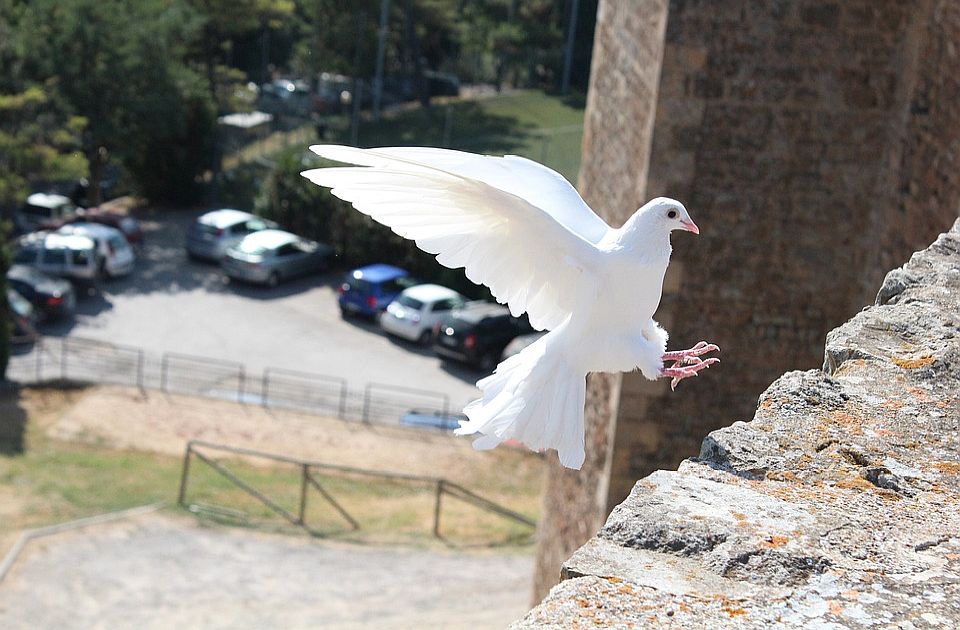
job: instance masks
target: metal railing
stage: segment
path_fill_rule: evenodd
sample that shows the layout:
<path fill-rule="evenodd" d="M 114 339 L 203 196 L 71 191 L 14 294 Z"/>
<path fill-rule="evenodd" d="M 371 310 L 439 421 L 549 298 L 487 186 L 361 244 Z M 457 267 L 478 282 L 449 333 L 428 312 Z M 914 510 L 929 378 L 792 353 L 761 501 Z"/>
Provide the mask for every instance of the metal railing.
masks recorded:
<path fill-rule="evenodd" d="M 332 494 L 321 482 L 317 475 L 318 470 L 329 474 L 346 474 L 372 480 L 397 480 L 410 483 L 429 484 L 434 487 L 434 495 L 432 535 L 441 539 L 441 515 L 444 496 L 460 500 L 477 508 L 536 529 L 536 522 L 516 512 L 444 478 L 379 471 L 299 459 L 245 448 L 235 447 L 198 440 L 192 440 L 187 443 L 184 458 L 177 502 L 182 507 L 190 509 L 196 505 L 187 503 L 187 498 L 192 458 L 196 458 L 291 524 L 302 529 L 315 536 L 328 535 L 307 523 L 306 515 L 309 493 L 311 487 L 349 526 L 351 531 L 361 529 L 361 523 Z M 239 477 L 219 461 L 201 450 L 222 452 L 245 457 L 253 457 L 296 466 L 300 468 L 300 483 L 299 502 L 296 513 L 286 509 L 273 499 Z M 242 513 L 229 507 L 220 511 Z"/>
<path fill-rule="evenodd" d="M 167 353 L 153 357 L 142 349 L 75 337 L 41 337 L 29 352 L 12 356 L 7 371 L 8 378 L 26 383 L 40 383 L 54 381 L 114 384 L 260 405 L 272 409 L 285 409 L 356 421 L 397 424 L 412 414 L 418 414 L 417 421 L 408 424 L 448 430 L 463 416 L 453 413 L 448 394 L 378 383 L 367 383 L 362 389 L 349 387 L 347 380 L 341 377 L 273 367 L 265 368 L 259 377 L 252 375 L 242 363 L 178 353 Z M 420 422 L 424 417 L 437 419 L 432 422 Z"/>
<path fill-rule="evenodd" d="M 242 363 L 218 360 L 176 353 L 165 353 L 161 358 L 160 391 L 202 395 L 222 393 L 224 397 L 235 395 L 237 402 L 243 402 L 246 379 L 246 370 Z"/>

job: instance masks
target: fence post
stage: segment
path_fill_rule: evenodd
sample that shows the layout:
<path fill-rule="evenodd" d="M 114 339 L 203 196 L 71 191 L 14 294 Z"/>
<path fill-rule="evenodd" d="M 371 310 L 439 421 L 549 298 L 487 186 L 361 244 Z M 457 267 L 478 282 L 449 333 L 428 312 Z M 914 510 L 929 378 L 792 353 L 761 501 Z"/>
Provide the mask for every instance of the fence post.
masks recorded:
<path fill-rule="evenodd" d="M 542 144 L 540 162 L 545 165 L 547 164 L 547 157 L 551 136 L 545 135 L 543 138 L 543 142 Z"/>
<path fill-rule="evenodd" d="M 261 385 L 261 406 L 265 407 L 269 407 L 269 376 L 270 368 L 265 368 L 262 374 Z"/>
<path fill-rule="evenodd" d="M 435 537 L 440 538 L 440 524 L 441 502 L 444 483 L 444 479 L 438 479 L 436 486 L 436 493 L 434 513 L 434 520 L 433 533 Z"/>
<path fill-rule="evenodd" d="M 346 379 L 341 381 L 339 404 L 339 418 L 342 420 L 346 420 L 346 412 L 347 390 L 347 383 Z"/>
<path fill-rule="evenodd" d="M 42 358 L 44 347 L 44 343 L 42 337 L 40 342 L 35 348 L 36 353 L 37 357 L 36 362 L 36 380 L 38 383 L 42 381 Z"/>
<path fill-rule="evenodd" d="M 445 394 L 443 396 L 443 415 L 446 419 L 449 415 L 449 395 Z"/>
<path fill-rule="evenodd" d="M 300 502 L 298 521 L 301 526 L 305 526 L 305 513 L 307 498 L 307 487 L 309 474 L 308 470 L 309 466 L 308 464 L 303 464 L 302 468 Z"/>
<path fill-rule="evenodd" d="M 184 457 L 182 472 L 181 482 L 179 490 L 177 502 L 179 506 L 184 507 L 185 496 L 188 480 L 190 461 L 192 453 L 192 442 L 188 442 L 186 451 Z"/>
<path fill-rule="evenodd" d="M 161 391 L 167 393 L 167 377 L 168 359 L 168 355 L 164 354 L 161 359 L 161 380 L 160 387 Z"/>
<path fill-rule="evenodd" d="M 61 358 L 60 375 L 60 379 L 64 381 L 66 380 L 67 371 L 67 367 L 68 337 L 62 338 L 60 343 L 61 347 Z"/>
<path fill-rule="evenodd" d="M 245 369 L 242 364 L 239 371 L 238 394 L 238 403 L 243 403 L 244 392 L 245 388 Z"/>
<path fill-rule="evenodd" d="M 145 390 L 144 377 L 144 352 L 141 348 L 139 351 L 138 349 L 137 370 L 137 383 L 141 391 Z"/>
<path fill-rule="evenodd" d="M 368 413 L 369 411 L 370 393 L 371 385 L 369 382 L 365 387 L 363 405 L 361 417 L 362 421 L 366 423 L 369 423 Z"/>

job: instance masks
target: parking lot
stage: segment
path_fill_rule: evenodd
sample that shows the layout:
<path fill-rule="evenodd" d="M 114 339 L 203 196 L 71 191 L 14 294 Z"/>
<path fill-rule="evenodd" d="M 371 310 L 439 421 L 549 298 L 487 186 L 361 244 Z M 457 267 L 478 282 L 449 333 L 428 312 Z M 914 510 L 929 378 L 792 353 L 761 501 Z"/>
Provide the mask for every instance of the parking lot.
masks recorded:
<path fill-rule="evenodd" d="M 429 349 L 385 336 L 373 322 L 341 319 L 335 295 L 343 272 L 337 271 L 291 281 L 273 289 L 227 282 L 216 265 L 188 260 L 183 246 L 186 228 L 197 212 L 172 211 L 144 217 L 145 242 L 131 276 L 101 283 L 100 289 L 80 298 L 75 320 L 49 326 L 45 333 L 81 337 L 141 348 L 150 353 L 176 352 L 244 363 L 249 373 L 257 373 L 266 367 L 283 368 L 342 377 L 355 389 L 371 382 L 432 391 L 448 395 L 454 407 L 470 401 L 477 393 L 474 383 L 481 375 L 465 367 L 441 362 Z"/>

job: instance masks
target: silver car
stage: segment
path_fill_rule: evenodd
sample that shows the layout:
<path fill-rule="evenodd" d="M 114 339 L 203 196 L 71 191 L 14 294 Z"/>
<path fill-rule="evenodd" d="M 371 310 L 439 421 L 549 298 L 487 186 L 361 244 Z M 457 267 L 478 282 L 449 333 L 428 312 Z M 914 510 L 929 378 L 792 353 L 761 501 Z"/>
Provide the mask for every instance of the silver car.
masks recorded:
<path fill-rule="evenodd" d="M 275 286 L 281 281 L 289 278 L 325 271 L 328 267 L 330 258 L 333 254 L 333 248 L 327 245 L 299 237 L 291 233 L 276 229 L 267 229 L 250 234 L 228 250 L 221 263 L 225 274 L 232 279 Z"/>
<path fill-rule="evenodd" d="M 260 218 L 250 213 L 233 209 L 219 209 L 202 214 L 188 229 L 186 243 L 187 253 L 192 257 L 218 261 L 222 259 L 228 249 L 249 234 L 259 231 L 278 227 L 274 222 Z"/>

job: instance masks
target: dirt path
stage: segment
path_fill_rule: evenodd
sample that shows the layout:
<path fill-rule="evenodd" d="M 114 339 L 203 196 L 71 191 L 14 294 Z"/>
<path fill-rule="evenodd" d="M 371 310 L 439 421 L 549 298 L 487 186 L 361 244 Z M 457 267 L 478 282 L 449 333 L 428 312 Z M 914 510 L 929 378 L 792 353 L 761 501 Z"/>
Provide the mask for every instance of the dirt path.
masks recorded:
<path fill-rule="evenodd" d="M 472 554 L 392 548 L 371 548 L 263 534 L 238 529 L 202 528 L 189 519 L 151 514 L 123 522 L 92 527 L 35 541 L 0 587 L 0 627 L 11 630 L 46 628 L 234 628 L 375 628 L 379 630 L 415 628 L 503 628 L 527 610 L 532 562 L 530 555 Z"/>
<path fill-rule="evenodd" d="M 543 467 L 541 458 L 526 451 L 502 447 L 493 451 L 477 452 L 472 448 L 470 440 L 435 431 L 348 422 L 311 415 L 272 410 L 257 406 L 119 387 L 94 387 L 80 394 L 73 406 L 49 426 L 48 435 L 56 439 L 107 444 L 120 448 L 181 455 L 188 439 L 200 439 L 328 463 L 415 474 L 440 476 L 476 489 L 496 477 L 510 477 L 520 484 L 537 486 Z"/>

